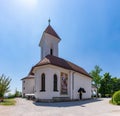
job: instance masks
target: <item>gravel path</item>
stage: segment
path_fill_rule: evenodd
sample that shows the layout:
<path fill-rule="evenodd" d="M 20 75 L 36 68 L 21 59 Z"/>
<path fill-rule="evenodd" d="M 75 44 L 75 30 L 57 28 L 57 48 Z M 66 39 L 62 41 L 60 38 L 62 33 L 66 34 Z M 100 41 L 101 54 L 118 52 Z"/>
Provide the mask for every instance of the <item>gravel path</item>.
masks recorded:
<path fill-rule="evenodd" d="M 16 99 L 17 103 L 15 106 L 0 106 L 0 116 L 120 116 L 120 106 L 117 106 L 109 104 L 109 101 L 110 99 L 91 100 L 79 101 L 72 102 L 68 102 L 50 103 L 34 103 L 25 99 L 18 98 Z"/>

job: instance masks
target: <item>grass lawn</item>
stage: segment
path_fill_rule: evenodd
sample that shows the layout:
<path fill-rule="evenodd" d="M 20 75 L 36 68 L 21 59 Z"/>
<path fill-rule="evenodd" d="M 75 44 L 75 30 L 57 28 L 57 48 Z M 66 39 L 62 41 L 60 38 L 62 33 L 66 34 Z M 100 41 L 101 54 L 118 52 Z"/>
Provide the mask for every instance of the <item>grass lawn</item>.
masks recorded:
<path fill-rule="evenodd" d="M 6 105 L 4 106 L 15 105 L 16 104 L 16 100 L 14 99 L 4 99 L 4 101 L 2 102 L 0 102 L 0 105 Z"/>

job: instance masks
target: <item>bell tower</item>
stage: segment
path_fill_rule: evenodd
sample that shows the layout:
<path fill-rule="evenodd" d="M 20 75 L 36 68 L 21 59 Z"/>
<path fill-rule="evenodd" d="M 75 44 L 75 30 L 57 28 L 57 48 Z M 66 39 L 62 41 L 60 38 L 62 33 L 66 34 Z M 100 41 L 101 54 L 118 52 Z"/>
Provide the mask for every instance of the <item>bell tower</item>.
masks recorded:
<path fill-rule="evenodd" d="M 50 18 L 48 21 L 48 25 L 44 32 L 43 33 L 43 34 L 40 41 L 39 45 L 41 48 L 41 58 L 42 60 L 45 56 L 50 55 L 57 56 L 57 58 L 59 53 L 57 52 L 59 51 L 58 48 L 59 50 L 58 45 L 61 39 L 60 38 L 56 32 L 54 30 L 50 24 Z"/>

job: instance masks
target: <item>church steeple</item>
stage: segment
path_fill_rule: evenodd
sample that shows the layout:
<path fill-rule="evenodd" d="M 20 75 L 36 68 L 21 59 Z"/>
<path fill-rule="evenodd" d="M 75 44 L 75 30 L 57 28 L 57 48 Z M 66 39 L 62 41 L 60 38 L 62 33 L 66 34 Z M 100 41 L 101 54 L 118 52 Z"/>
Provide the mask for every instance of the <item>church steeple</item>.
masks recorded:
<path fill-rule="evenodd" d="M 41 58 L 42 60 L 45 56 L 49 55 L 53 55 L 58 57 L 58 44 L 60 41 L 61 40 L 57 33 L 55 31 L 50 24 L 51 20 L 50 22 L 50 18 L 48 21 L 48 25 L 44 32 L 43 33 L 42 38 L 41 38 L 39 46 L 41 47 Z"/>

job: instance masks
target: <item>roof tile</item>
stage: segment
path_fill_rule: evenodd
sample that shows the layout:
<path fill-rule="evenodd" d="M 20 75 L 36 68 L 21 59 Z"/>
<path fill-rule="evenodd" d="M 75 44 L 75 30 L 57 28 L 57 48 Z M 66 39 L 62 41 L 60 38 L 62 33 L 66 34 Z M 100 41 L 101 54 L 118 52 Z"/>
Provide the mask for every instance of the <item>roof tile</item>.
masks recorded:
<path fill-rule="evenodd" d="M 32 68 L 30 72 L 30 74 L 32 74 L 35 67 L 37 67 L 49 64 L 61 67 L 66 69 L 75 71 L 82 74 L 87 76 L 91 78 L 91 76 L 82 68 L 68 61 L 58 57 L 51 55 L 47 55 L 46 57 L 34 66 Z"/>
<path fill-rule="evenodd" d="M 49 34 L 59 39 L 60 39 L 60 38 L 53 28 L 52 29 L 51 25 L 48 25 L 48 26 L 45 30 L 44 32 Z"/>

